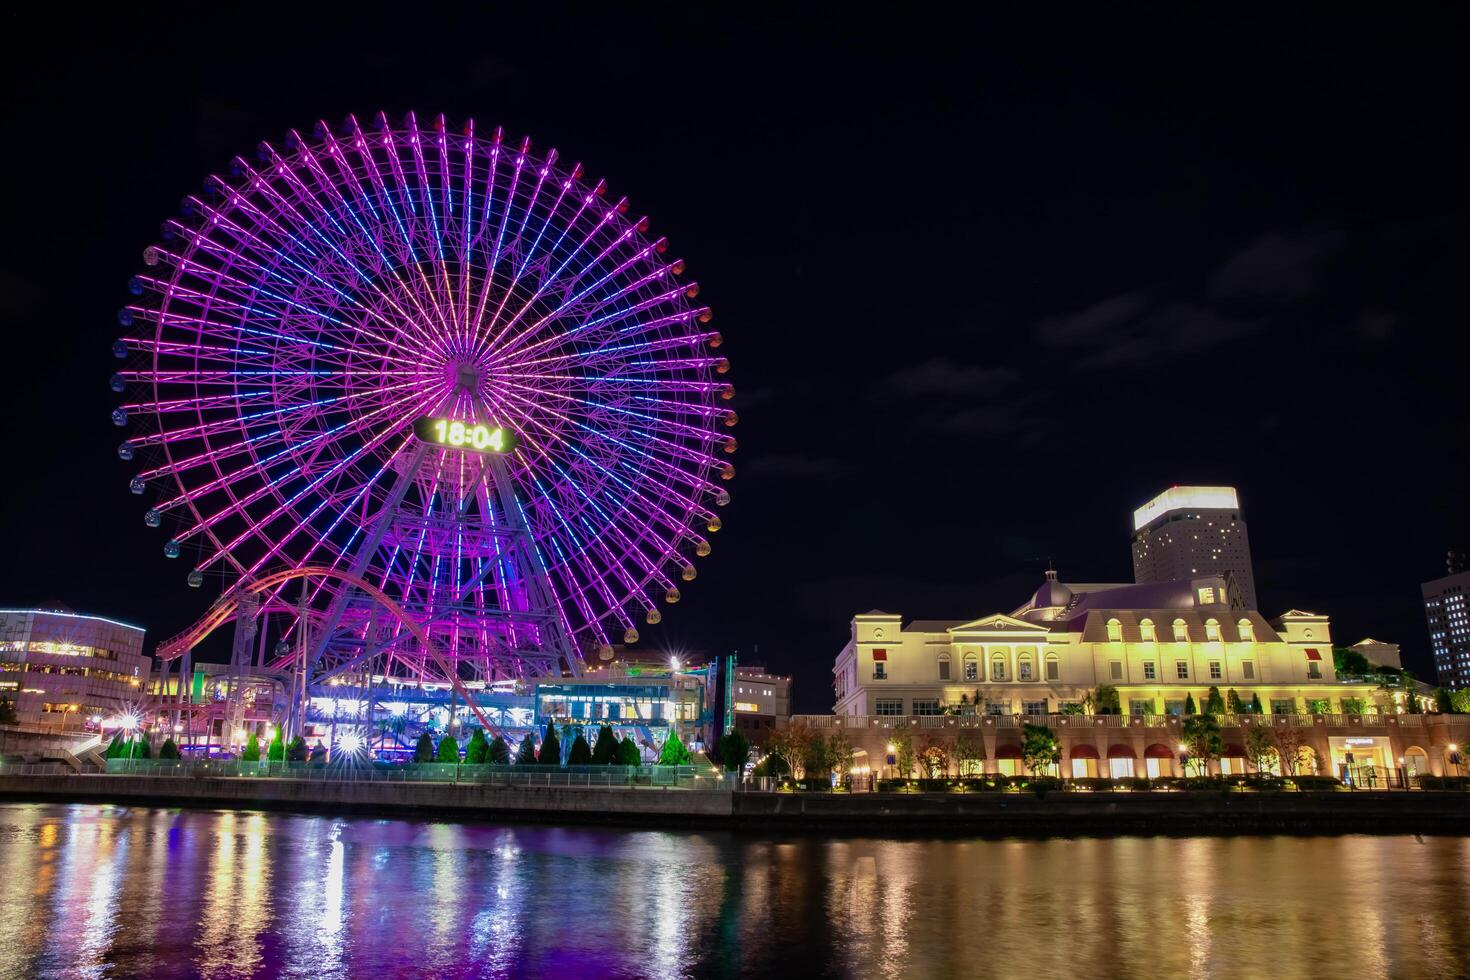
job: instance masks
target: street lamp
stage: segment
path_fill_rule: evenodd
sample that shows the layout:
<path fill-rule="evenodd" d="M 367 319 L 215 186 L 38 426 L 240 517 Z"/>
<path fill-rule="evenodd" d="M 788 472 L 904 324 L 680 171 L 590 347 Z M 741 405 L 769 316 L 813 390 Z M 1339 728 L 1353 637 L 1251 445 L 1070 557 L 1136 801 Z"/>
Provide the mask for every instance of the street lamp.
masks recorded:
<path fill-rule="evenodd" d="M 1448 747 L 1450 751 L 1450 762 L 1455 767 L 1456 775 L 1459 776 L 1460 774 L 1461 759 L 1459 751 L 1459 746 L 1455 743 L 1451 743 Z"/>
<path fill-rule="evenodd" d="M 1181 776 L 1187 777 L 1187 766 L 1190 758 L 1187 745 L 1181 743 L 1178 747 L 1181 770 Z"/>

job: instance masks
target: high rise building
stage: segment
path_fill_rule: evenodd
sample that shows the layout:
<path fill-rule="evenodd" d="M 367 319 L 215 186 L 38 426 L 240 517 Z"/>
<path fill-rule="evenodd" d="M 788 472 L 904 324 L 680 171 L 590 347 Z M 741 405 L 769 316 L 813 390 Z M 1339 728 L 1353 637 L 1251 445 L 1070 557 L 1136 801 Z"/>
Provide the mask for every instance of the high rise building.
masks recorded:
<path fill-rule="evenodd" d="M 1248 538 L 1236 491 L 1234 487 L 1176 486 L 1164 491 L 1135 510 L 1132 552 L 1136 584 L 1183 580 L 1212 575 L 1225 577 L 1231 605 L 1244 610 L 1258 609 Z"/>
<path fill-rule="evenodd" d="M 1470 573 L 1462 569 L 1463 558 L 1452 551 L 1447 565 L 1448 575 L 1425 583 L 1421 587 L 1438 682 L 1442 686 L 1454 689 L 1470 687 Z"/>

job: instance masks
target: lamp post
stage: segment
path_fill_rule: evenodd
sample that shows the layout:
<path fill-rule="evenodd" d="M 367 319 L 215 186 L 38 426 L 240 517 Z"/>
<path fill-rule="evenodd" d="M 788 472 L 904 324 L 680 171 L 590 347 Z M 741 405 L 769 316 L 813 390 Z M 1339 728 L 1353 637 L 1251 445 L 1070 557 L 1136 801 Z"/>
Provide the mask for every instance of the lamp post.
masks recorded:
<path fill-rule="evenodd" d="M 1450 756 L 1450 762 L 1455 767 L 1455 771 L 1457 778 L 1460 774 L 1461 758 L 1459 750 L 1459 746 L 1455 743 L 1449 744 Z"/>
<path fill-rule="evenodd" d="M 1178 747 L 1182 778 L 1187 778 L 1187 768 L 1190 757 L 1187 746 L 1181 743 Z"/>

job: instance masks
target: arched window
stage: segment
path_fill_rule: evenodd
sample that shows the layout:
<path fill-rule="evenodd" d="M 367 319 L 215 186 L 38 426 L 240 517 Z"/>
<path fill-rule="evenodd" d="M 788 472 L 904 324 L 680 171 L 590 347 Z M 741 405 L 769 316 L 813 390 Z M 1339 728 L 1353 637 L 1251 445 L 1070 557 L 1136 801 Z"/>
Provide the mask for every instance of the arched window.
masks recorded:
<path fill-rule="evenodd" d="M 1018 664 L 1017 679 L 1022 682 L 1035 680 L 1032 655 L 1029 652 L 1021 654 L 1018 658 Z"/>
<path fill-rule="evenodd" d="M 1220 641 L 1220 633 L 1219 624 L 1215 619 L 1211 618 L 1206 621 L 1205 626 L 1205 633 L 1206 641 Z"/>
<path fill-rule="evenodd" d="M 1107 636 L 1109 642 L 1120 642 L 1122 639 L 1122 630 L 1120 621 L 1116 619 L 1110 619 L 1107 623 Z"/>
<path fill-rule="evenodd" d="M 947 681 L 951 680 L 951 657 L 949 653 L 941 653 L 938 657 L 938 679 L 941 681 Z"/>
<path fill-rule="evenodd" d="M 1055 654 L 1047 654 L 1045 662 L 1046 680 L 1051 681 L 1056 681 L 1060 680 L 1060 672 L 1059 657 Z"/>
<path fill-rule="evenodd" d="M 1176 619 L 1173 623 L 1173 631 L 1175 642 L 1187 642 L 1189 638 L 1186 625 L 1184 619 Z"/>
<path fill-rule="evenodd" d="M 1156 642 L 1156 634 L 1154 625 L 1151 619 L 1144 619 L 1140 621 L 1140 628 L 1141 640 L 1144 642 Z"/>
<path fill-rule="evenodd" d="M 971 681 L 978 680 L 978 657 L 973 653 L 969 653 L 964 656 L 964 664 L 963 668 L 965 681 Z"/>
<path fill-rule="evenodd" d="M 1239 637 L 1242 642 L 1251 642 L 1255 640 L 1253 626 L 1248 619 L 1241 619 L 1238 624 Z"/>
<path fill-rule="evenodd" d="M 991 663 L 991 680 L 996 681 L 1002 681 L 1006 680 L 1006 659 L 1004 655 L 1000 653 L 996 653 L 992 656 Z"/>

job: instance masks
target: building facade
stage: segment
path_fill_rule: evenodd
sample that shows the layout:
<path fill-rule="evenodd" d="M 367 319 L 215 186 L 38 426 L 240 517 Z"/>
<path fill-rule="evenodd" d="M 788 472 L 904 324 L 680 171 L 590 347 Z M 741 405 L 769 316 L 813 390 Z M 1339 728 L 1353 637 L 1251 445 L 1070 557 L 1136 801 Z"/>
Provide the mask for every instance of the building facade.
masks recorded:
<path fill-rule="evenodd" d="M 735 728 L 754 746 L 763 746 L 776 729 L 785 725 L 791 714 L 791 678 L 768 673 L 763 665 L 736 665 L 733 695 Z"/>
<path fill-rule="evenodd" d="M 142 655 L 144 629 L 106 618 L 53 609 L 0 609 L 0 696 L 13 700 L 20 723 L 69 730 L 97 730 L 118 716 L 135 711 L 151 669 L 151 658 Z"/>
<path fill-rule="evenodd" d="M 1445 576 L 1422 584 L 1421 590 L 1438 681 L 1441 686 L 1453 689 L 1470 687 L 1470 571 L 1457 571 Z"/>
<path fill-rule="evenodd" d="M 1140 584 L 1172 581 L 1212 575 L 1226 578 L 1238 609 L 1258 609 L 1248 535 L 1234 487 L 1177 486 L 1166 490 L 1134 511 L 1132 551 L 1135 582 Z"/>

